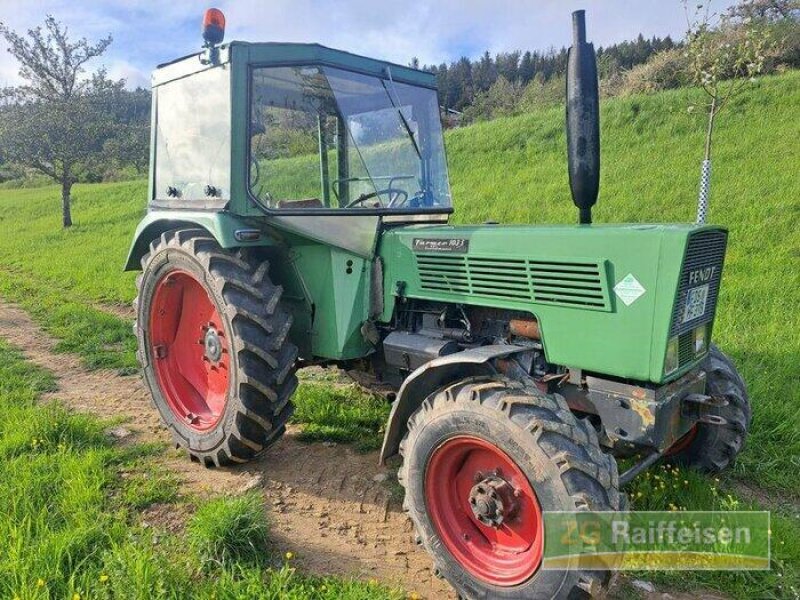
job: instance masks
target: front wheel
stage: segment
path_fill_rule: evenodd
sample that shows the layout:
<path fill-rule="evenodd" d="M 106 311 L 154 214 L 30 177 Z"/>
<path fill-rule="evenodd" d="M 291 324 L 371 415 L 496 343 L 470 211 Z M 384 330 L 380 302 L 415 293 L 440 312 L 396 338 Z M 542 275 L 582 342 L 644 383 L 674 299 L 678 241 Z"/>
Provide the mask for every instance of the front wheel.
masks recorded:
<path fill-rule="evenodd" d="M 696 469 L 708 473 L 717 473 L 729 467 L 735 460 L 743 448 L 750 425 L 752 414 L 745 383 L 730 358 L 712 344 L 704 367 L 707 379 L 707 393 L 714 398 L 724 401 L 723 405 L 711 409 L 710 414 L 724 420 L 722 425 L 703 423 L 697 424 L 680 440 L 667 451 L 668 458 L 671 462 Z"/>
<path fill-rule="evenodd" d="M 268 265 L 222 249 L 204 230 L 189 229 L 167 232 L 151 244 L 150 251 L 142 260 L 143 271 L 138 280 L 138 295 L 135 301 L 138 356 L 146 383 L 156 407 L 178 446 L 186 448 L 193 459 L 207 466 L 220 466 L 248 461 L 279 438 L 292 411 L 290 398 L 298 383 L 294 372 L 297 350 L 287 339 L 292 318 L 279 306 L 281 288 L 272 284 L 268 276 Z"/>
<path fill-rule="evenodd" d="M 467 379 L 445 388 L 427 398 L 408 422 L 408 432 L 400 447 L 404 461 L 398 477 L 405 488 L 404 507 L 413 522 L 420 542 L 434 558 L 435 567 L 466 600 L 493 598 L 518 600 L 590 597 L 599 593 L 611 578 L 608 571 L 540 571 L 544 546 L 543 513 L 549 511 L 620 510 L 617 467 L 614 458 L 601 452 L 594 429 L 588 422 L 576 419 L 559 396 L 541 394 L 534 386 L 505 379 Z"/>

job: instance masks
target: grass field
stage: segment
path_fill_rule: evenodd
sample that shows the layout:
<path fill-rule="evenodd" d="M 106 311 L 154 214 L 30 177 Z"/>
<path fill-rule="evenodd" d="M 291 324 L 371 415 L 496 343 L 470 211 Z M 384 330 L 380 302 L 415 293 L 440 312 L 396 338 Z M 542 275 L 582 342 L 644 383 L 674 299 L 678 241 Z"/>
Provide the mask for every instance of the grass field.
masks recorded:
<path fill-rule="evenodd" d="M 716 136 L 711 221 L 730 227 L 731 235 L 715 334 L 717 343 L 734 358 L 748 383 L 755 419 L 746 449 L 732 471 L 716 482 L 692 473 L 662 473 L 662 480 L 641 479 L 630 488 L 634 508 L 667 509 L 672 505 L 693 509 L 748 506 L 736 492 L 739 481 L 756 487 L 767 509 L 777 497 L 795 508 L 782 510 L 774 527 L 774 570 L 766 574 L 694 574 L 663 578 L 688 588 L 701 583 L 739 597 L 792 597 L 797 594 L 800 559 L 800 528 L 798 518 L 800 451 L 800 245 L 800 181 L 798 177 L 800 72 L 759 80 L 720 117 Z M 107 366 L 130 372 L 136 368 L 129 321 L 100 310 L 102 305 L 125 305 L 133 298 L 133 275 L 120 272 L 132 233 L 144 210 L 145 182 L 75 186 L 74 227 L 66 232 L 59 229 L 58 190 L 54 187 L 0 191 L 0 296 L 20 303 L 60 341 L 60 350 L 78 353 L 89 366 Z M 612 100 L 602 105 L 603 171 L 600 200 L 594 212 L 596 222 L 693 221 L 704 128 L 701 117 L 686 110 L 698 94 L 681 90 L 652 96 Z M 450 132 L 446 136 L 457 222 L 573 222 L 576 216 L 566 181 L 562 110 L 556 110 L 489 122 Z M 354 402 L 349 392 L 331 393 L 323 383 L 305 384 L 298 396 L 298 418 L 306 424 L 310 439 L 377 439 L 384 408 L 365 399 Z M 109 474 L 107 465 L 97 472 Z"/>
<path fill-rule="evenodd" d="M 73 414 L 55 404 L 36 404 L 39 393 L 54 389 L 51 375 L 24 362 L 20 353 L 0 339 L 0 406 L 0 458 L 4 464 L 0 481 L 0 539 L 4 540 L 0 560 L 0 598 L 26 600 L 65 599 L 176 599 L 181 598 L 299 600 L 308 598 L 357 600 L 402 598 L 401 594 L 375 585 L 340 579 L 310 579 L 296 575 L 287 558 L 268 545 L 269 531 L 259 494 L 203 502 L 188 523 L 185 537 L 143 526 L 139 521 L 141 511 L 154 503 L 176 503 L 184 500 L 169 477 L 140 477 L 151 453 L 160 450 L 137 446 L 121 449 L 112 445 L 100 422 L 90 416 Z"/>

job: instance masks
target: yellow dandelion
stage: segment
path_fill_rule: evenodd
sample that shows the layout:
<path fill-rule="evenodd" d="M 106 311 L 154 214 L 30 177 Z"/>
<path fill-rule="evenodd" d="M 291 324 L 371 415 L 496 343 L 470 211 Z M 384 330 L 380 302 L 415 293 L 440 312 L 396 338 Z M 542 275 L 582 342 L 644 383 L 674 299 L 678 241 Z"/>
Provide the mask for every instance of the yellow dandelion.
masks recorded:
<path fill-rule="evenodd" d="M 108 581 L 109 580 L 109 576 L 105 574 L 101 574 L 99 577 L 99 581 L 102 583 L 104 583 Z"/>
<path fill-rule="evenodd" d="M 289 551 L 285 553 L 285 557 L 287 560 L 291 560 L 295 557 L 294 556 L 293 552 Z"/>
<path fill-rule="evenodd" d="M 39 578 L 37 581 L 36 585 L 40 588 L 45 586 L 45 582 L 43 579 Z"/>
<path fill-rule="evenodd" d="M 73 600 L 81 600 L 81 595 L 77 592 L 73 594 L 72 599 Z"/>

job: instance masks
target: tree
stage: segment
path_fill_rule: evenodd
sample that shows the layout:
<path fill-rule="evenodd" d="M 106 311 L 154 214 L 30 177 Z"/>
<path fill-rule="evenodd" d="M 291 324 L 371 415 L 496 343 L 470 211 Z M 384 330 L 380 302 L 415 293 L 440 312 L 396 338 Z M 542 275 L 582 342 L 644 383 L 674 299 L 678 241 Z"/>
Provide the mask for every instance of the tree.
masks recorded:
<path fill-rule="evenodd" d="M 516 114 L 518 104 L 522 94 L 521 84 L 511 81 L 500 75 L 487 91 L 477 92 L 473 104 L 465 109 L 465 118 L 469 121 L 486 120 Z"/>
<path fill-rule="evenodd" d="M 800 68 L 800 0 L 744 0 L 729 9 L 728 15 L 732 20 L 745 21 L 757 24 L 769 30 L 775 43 L 775 51 L 768 68 L 775 68 L 775 63 L 782 64 L 790 68 Z"/>
<path fill-rule="evenodd" d="M 497 79 L 498 75 L 495 63 L 488 51 L 486 51 L 477 63 L 475 63 L 472 69 L 472 76 L 476 90 L 479 92 L 487 91 L 494 83 Z"/>
<path fill-rule="evenodd" d="M 696 4 L 694 11 L 690 11 L 688 0 L 682 0 L 686 12 L 688 28 L 685 43 L 685 55 L 689 62 L 690 78 L 705 92 L 706 100 L 703 106 L 707 115 L 704 157 L 702 165 L 697 218 L 698 223 L 705 223 L 710 191 L 712 144 L 715 121 L 719 114 L 750 80 L 762 73 L 770 43 L 768 34 L 747 19 L 737 22 L 730 14 L 722 15 L 715 24 L 716 15 L 711 12 L 711 2 Z"/>
<path fill-rule="evenodd" d="M 744 0 L 729 9 L 728 13 L 732 18 L 747 19 L 756 19 L 771 22 L 793 19 L 800 19 L 800 0 Z"/>
<path fill-rule="evenodd" d="M 62 223 L 65 228 L 72 226 L 71 207 L 71 188 L 81 173 L 103 158 L 103 145 L 113 132 L 112 100 L 122 89 L 124 81 L 110 81 L 102 68 L 85 77 L 87 62 L 103 54 L 112 41 L 110 36 L 92 44 L 84 38 L 74 41 L 70 39 L 67 28 L 48 15 L 43 26 L 29 30 L 24 37 L 0 22 L 0 33 L 8 43 L 8 51 L 21 64 L 19 73 L 25 84 L 12 88 L 7 88 L 0 92 L 5 100 L 5 107 L 0 117 L 0 143 L 7 159 L 35 169 L 61 184 Z"/>
<path fill-rule="evenodd" d="M 514 51 L 512 52 L 505 52 L 497 54 L 495 61 L 497 68 L 498 77 L 502 76 L 510 82 L 517 82 L 519 78 L 519 64 L 521 55 L 521 51 Z"/>
<path fill-rule="evenodd" d="M 142 174 L 147 166 L 149 161 L 150 137 L 149 116 L 151 111 L 151 95 L 149 90 L 138 88 L 132 91 L 122 90 L 114 99 L 112 108 L 114 121 L 113 135 L 104 143 L 104 149 L 106 156 L 113 159 L 116 166 L 122 168 L 129 166 L 133 166 L 137 174 Z"/>
<path fill-rule="evenodd" d="M 530 51 L 526 51 L 522 57 L 519 69 L 520 80 L 523 85 L 527 85 L 532 80 L 536 73 L 532 54 Z"/>

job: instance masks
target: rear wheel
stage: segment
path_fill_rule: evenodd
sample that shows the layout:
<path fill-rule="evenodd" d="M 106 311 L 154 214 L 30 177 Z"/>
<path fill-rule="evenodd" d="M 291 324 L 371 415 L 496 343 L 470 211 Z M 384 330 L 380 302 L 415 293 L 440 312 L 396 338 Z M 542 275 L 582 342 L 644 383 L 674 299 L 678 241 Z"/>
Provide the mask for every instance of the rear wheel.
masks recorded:
<path fill-rule="evenodd" d="M 714 473 L 722 471 L 732 464 L 743 448 L 751 421 L 751 410 L 745 384 L 732 361 L 713 344 L 705 365 L 707 380 L 707 394 L 715 398 L 725 400 L 725 405 L 710 409 L 709 414 L 724 419 L 723 425 L 699 423 L 666 452 L 670 462 L 696 468 L 705 472 Z"/>
<path fill-rule="evenodd" d="M 287 339 L 291 318 L 279 306 L 281 288 L 270 283 L 267 265 L 224 250 L 203 230 L 178 230 L 166 233 L 151 244 L 150 251 L 142 260 L 143 271 L 138 280 L 138 296 L 134 303 L 137 315 L 138 358 L 155 405 L 178 445 L 187 448 L 192 458 L 208 466 L 219 466 L 248 461 L 276 440 L 284 430 L 293 408 L 289 400 L 297 384 L 294 369 L 297 350 Z"/>
<path fill-rule="evenodd" d="M 601 592 L 611 576 L 607 571 L 540 571 L 544 542 L 542 514 L 546 511 L 619 510 L 621 504 L 615 459 L 600 450 L 595 431 L 588 422 L 577 420 L 560 397 L 542 394 L 533 385 L 502 379 L 467 379 L 429 396 L 409 421 L 408 432 L 400 446 L 404 461 L 398 476 L 406 491 L 404 506 L 414 524 L 420 542 L 433 557 L 436 570 L 449 581 L 463 598 L 537 599 L 590 597 Z"/>

